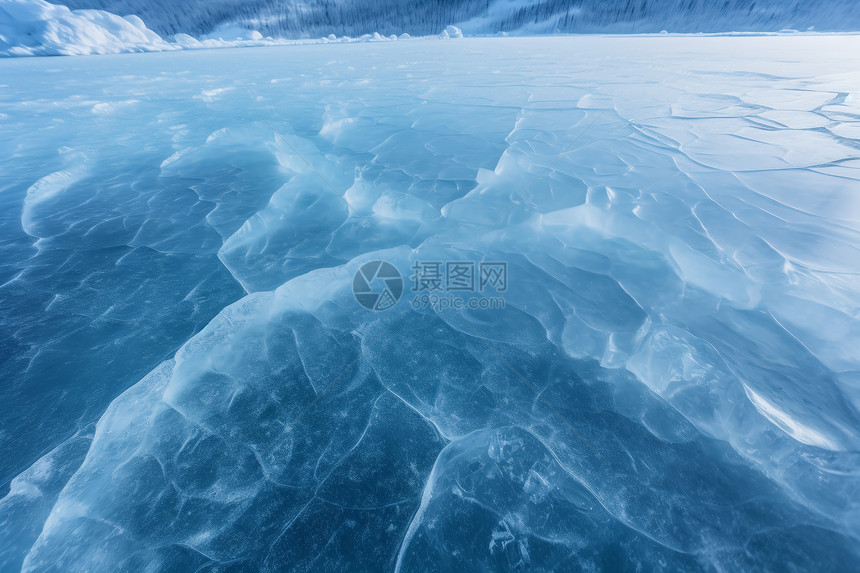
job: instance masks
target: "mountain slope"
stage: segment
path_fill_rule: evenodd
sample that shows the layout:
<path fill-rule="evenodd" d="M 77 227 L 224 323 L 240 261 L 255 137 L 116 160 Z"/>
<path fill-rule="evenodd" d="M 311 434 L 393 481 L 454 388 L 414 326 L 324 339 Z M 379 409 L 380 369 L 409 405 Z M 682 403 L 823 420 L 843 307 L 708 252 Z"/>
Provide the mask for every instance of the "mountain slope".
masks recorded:
<path fill-rule="evenodd" d="M 161 35 L 179 33 L 206 34 L 221 25 L 236 24 L 273 36 L 292 37 L 335 35 L 355 35 L 374 32 L 424 34 L 437 33 L 448 24 L 459 24 L 468 33 L 550 33 L 555 31 L 579 33 L 600 32 L 628 33 L 669 31 L 677 32 L 777 31 L 783 29 L 860 30 L 860 4 L 854 0 L 831 0 L 824 2 L 809 0 L 493 0 L 267 0 L 188 0 L 180 5 L 162 0 L 65 0 L 64 4 L 72 8 L 97 8 L 120 14 L 136 14 Z"/>

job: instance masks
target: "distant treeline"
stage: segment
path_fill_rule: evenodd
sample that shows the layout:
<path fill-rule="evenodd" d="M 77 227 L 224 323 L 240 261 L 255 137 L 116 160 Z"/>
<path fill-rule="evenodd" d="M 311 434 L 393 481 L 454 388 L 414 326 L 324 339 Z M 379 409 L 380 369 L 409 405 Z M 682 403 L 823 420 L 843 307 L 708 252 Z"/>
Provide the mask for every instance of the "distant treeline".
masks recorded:
<path fill-rule="evenodd" d="M 355 36 L 366 33 L 427 35 L 437 33 L 447 25 L 468 22 L 467 31 L 475 33 L 516 32 L 605 32 L 624 33 L 669 31 L 676 32 L 776 31 L 781 29 L 860 30 L 860 0 L 523 0 L 519 2 L 481 0 L 182 0 L 55 0 L 74 8 L 100 8 L 120 15 L 135 14 L 143 18 L 149 27 L 165 36 L 180 32 L 196 35 L 209 33 L 220 24 L 235 23 L 271 36 L 294 37 L 316 37 L 330 34 Z"/>

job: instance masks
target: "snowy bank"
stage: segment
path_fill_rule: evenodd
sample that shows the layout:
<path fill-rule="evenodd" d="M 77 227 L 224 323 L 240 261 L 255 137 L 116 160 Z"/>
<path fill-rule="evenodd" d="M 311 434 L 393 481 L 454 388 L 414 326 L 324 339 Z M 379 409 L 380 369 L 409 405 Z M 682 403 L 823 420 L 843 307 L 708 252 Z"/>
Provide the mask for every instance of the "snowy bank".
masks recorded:
<path fill-rule="evenodd" d="M 186 34 L 176 34 L 172 42 L 164 39 L 147 27 L 139 17 L 131 15 L 123 17 L 101 10 L 74 10 L 40 0 L 0 0 L 0 57 L 64 55 L 100 54 L 190 49 L 262 46 L 311 43 L 391 41 L 410 38 L 408 34 L 384 36 L 377 33 L 353 37 L 332 35 L 318 39 L 292 40 L 264 37 L 257 31 L 246 30 L 235 26 L 224 26 L 199 39 Z M 436 37 L 443 39 L 463 37 L 462 32 L 454 26 L 449 26 Z"/>
<path fill-rule="evenodd" d="M 71 10 L 64 6 L 51 4 L 42 0 L 0 0 L 0 56 L 71 55 L 172 50 L 177 48 L 146 27 L 142 20 L 135 16 L 121 17 L 102 10 Z"/>

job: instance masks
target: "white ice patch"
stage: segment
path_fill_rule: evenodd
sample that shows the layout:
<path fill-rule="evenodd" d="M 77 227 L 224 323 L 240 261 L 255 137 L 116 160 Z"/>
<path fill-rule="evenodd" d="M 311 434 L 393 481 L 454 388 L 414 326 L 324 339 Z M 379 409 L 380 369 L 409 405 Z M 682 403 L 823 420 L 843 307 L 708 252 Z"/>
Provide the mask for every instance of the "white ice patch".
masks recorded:
<path fill-rule="evenodd" d="M 202 90 L 199 96 L 195 96 L 196 99 L 200 99 L 205 102 L 210 103 L 216 101 L 220 96 L 226 92 L 231 91 L 236 88 L 230 87 L 225 87 L 221 88 L 216 88 L 206 89 Z"/>
<path fill-rule="evenodd" d="M 70 158 L 77 163 L 65 170 L 58 171 L 45 176 L 35 183 L 27 190 L 22 209 L 21 224 L 24 231 L 33 236 L 39 236 L 36 226 L 38 218 L 37 212 L 40 206 L 55 200 L 71 186 L 84 176 L 86 157 L 82 154 L 75 154 Z"/>
<path fill-rule="evenodd" d="M 743 385 L 747 395 L 758 411 L 780 429 L 801 443 L 822 448 L 833 451 L 837 451 L 841 449 L 832 441 L 822 434 L 793 418 L 747 386 Z"/>
<path fill-rule="evenodd" d="M 101 115 L 109 115 L 117 111 L 134 105 L 140 101 L 138 100 L 123 100 L 125 101 L 109 102 L 104 102 L 94 105 L 92 110 L 94 114 Z"/>

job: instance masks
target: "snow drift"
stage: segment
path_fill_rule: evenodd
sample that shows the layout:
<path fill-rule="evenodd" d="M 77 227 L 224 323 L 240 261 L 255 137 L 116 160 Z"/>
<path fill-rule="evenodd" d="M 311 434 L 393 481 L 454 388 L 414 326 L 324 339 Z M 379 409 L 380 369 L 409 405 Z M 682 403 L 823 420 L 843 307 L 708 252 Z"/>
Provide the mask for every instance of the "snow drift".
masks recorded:
<path fill-rule="evenodd" d="M 183 33 L 176 33 L 171 43 L 147 27 L 140 17 L 132 15 L 123 17 L 101 10 L 87 9 L 71 10 L 64 6 L 51 4 L 42 0 L 0 0 L 0 57 L 101 54 L 213 48 L 265 46 L 304 43 L 345 43 L 388 41 L 410 39 L 409 34 L 383 36 L 377 32 L 354 37 L 329 35 L 321 38 L 298 40 L 264 38 L 260 32 L 230 24 L 223 24 L 199 38 Z M 460 28 L 449 25 L 434 37 L 440 39 L 463 38 Z"/>
<path fill-rule="evenodd" d="M 146 26 L 138 16 L 121 17 L 103 10 L 71 10 L 64 6 L 51 4 L 42 0 L 0 0 L 0 56 L 97 54 L 170 50 L 175 48 Z"/>

